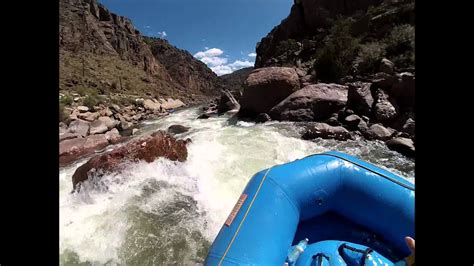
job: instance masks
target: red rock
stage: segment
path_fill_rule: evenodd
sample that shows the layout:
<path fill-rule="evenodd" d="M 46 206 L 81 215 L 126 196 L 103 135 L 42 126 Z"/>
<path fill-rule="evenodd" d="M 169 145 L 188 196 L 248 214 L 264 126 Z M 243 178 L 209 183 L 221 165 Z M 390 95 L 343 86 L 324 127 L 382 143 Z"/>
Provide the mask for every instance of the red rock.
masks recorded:
<path fill-rule="evenodd" d="M 143 160 L 149 163 L 154 161 L 159 157 L 164 157 L 174 161 L 184 162 L 187 158 L 187 150 L 186 145 L 190 140 L 178 140 L 163 131 L 157 131 L 151 135 L 139 138 L 130 142 L 123 146 L 106 153 L 91 158 L 88 162 L 76 169 L 72 179 L 74 190 L 78 184 L 88 179 L 91 170 L 95 172 L 101 169 L 101 173 L 110 172 L 117 169 L 126 162 L 133 162 Z"/>
<path fill-rule="evenodd" d="M 60 166 L 63 166 L 81 157 L 86 155 L 91 154 L 96 151 L 105 148 L 109 143 L 104 134 L 98 134 L 96 135 L 91 135 L 86 138 L 82 138 L 68 139 L 60 142 L 60 149 L 59 154 Z"/>

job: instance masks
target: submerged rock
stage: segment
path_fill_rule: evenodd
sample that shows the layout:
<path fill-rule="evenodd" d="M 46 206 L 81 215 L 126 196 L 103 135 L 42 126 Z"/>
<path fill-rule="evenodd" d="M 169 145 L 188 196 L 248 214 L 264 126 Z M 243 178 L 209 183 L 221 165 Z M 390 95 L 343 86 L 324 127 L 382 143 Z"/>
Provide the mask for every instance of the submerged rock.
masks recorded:
<path fill-rule="evenodd" d="M 188 127 L 180 125 L 175 124 L 168 127 L 167 132 L 173 134 L 179 134 L 184 133 L 188 131 L 189 131 L 190 127 Z"/>
<path fill-rule="evenodd" d="M 204 113 L 200 115 L 196 118 L 199 119 L 206 119 L 210 118 L 210 115 L 206 113 Z"/>
<path fill-rule="evenodd" d="M 255 122 L 260 123 L 264 123 L 270 121 L 271 121 L 271 117 L 266 113 L 261 113 L 256 117 Z"/>

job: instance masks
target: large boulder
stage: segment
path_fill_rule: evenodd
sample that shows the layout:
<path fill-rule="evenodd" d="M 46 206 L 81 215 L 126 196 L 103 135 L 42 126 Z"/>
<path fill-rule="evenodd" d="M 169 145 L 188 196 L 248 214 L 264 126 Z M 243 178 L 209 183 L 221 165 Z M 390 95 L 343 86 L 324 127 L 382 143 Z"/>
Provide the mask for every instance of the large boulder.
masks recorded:
<path fill-rule="evenodd" d="M 331 126 L 325 123 L 312 123 L 308 125 L 302 135 L 302 138 L 306 140 L 318 138 L 328 139 L 345 140 L 353 138 L 348 130 L 340 126 Z"/>
<path fill-rule="evenodd" d="M 349 129 L 355 129 L 357 128 L 359 124 L 362 120 L 358 115 L 353 114 L 348 116 L 344 119 L 345 124 L 347 125 Z"/>
<path fill-rule="evenodd" d="M 378 121 L 383 122 L 392 121 L 398 116 L 399 110 L 398 106 L 393 99 L 389 97 L 387 93 L 386 93 L 382 90 L 377 90 L 376 95 L 376 101 L 374 109 L 375 115 L 375 117 Z"/>
<path fill-rule="evenodd" d="M 97 112 L 87 112 L 83 113 L 79 113 L 77 116 L 78 118 L 91 122 L 97 119 L 101 115 Z"/>
<path fill-rule="evenodd" d="M 240 100 L 240 108 L 239 115 L 245 117 L 254 117 L 260 113 L 268 113 L 271 108 L 299 89 L 299 77 L 294 68 L 280 67 L 268 67 L 266 68 L 260 68 L 252 71 L 245 82 L 245 88 L 242 96 Z"/>
<path fill-rule="evenodd" d="M 89 134 L 90 122 L 85 121 L 78 119 L 73 121 L 69 124 L 68 130 L 70 133 L 74 133 L 78 134 L 83 137 L 87 136 Z"/>
<path fill-rule="evenodd" d="M 143 101 L 143 105 L 146 110 L 153 110 L 151 111 L 160 110 L 161 108 L 161 104 L 154 101 L 150 99 L 146 99 Z"/>
<path fill-rule="evenodd" d="M 370 115 L 372 107 L 374 100 L 371 93 L 371 83 L 363 82 L 348 83 L 348 94 L 347 107 L 353 110 L 360 115 Z"/>
<path fill-rule="evenodd" d="M 104 173 L 113 171 L 117 169 L 126 162 L 134 162 L 142 160 L 150 163 L 160 157 L 164 157 L 170 160 L 184 162 L 187 158 L 187 150 L 186 145 L 189 141 L 185 140 L 178 140 L 171 136 L 159 130 L 151 135 L 139 138 L 130 142 L 123 146 L 101 155 L 95 156 L 83 165 L 76 169 L 76 170 L 72 177 L 72 183 L 75 190 L 78 184 L 88 179 L 89 175 L 100 172 Z"/>
<path fill-rule="evenodd" d="M 386 145 L 391 149 L 396 151 L 408 157 L 414 157 L 415 155 L 415 148 L 413 140 L 406 138 L 397 137 L 390 140 L 386 141 Z"/>
<path fill-rule="evenodd" d="M 107 116 L 103 116 L 98 118 L 98 121 L 101 121 L 109 130 L 116 127 L 119 123 L 120 122 L 116 120 Z"/>
<path fill-rule="evenodd" d="M 395 132 L 386 128 L 380 124 L 372 124 L 365 133 L 364 135 L 367 139 L 374 140 L 372 139 L 382 140 L 384 141 L 390 139 L 394 133 Z"/>
<path fill-rule="evenodd" d="M 169 98 L 166 101 L 162 100 L 161 107 L 168 110 L 169 109 L 175 109 L 181 107 L 186 105 L 182 102 L 182 101 L 178 99 L 176 100 Z"/>
<path fill-rule="evenodd" d="M 109 143 L 104 134 L 99 134 L 97 135 L 91 135 L 86 138 L 77 138 L 65 140 L 60 142 L 60 146 L 59 155 L 60 166 L 63 166 L 83 156 L 93 153 L 106 147 Z"/>
<path fill-rule="evenodd" d="M 348 92 L 347 93 L 348 87 L 343 85 L 333 84 L 319 83 L 306 86 L 306 87 L 293 93 L 277 105 L 271 109 L 270 114 L 271 117 L 276 120 L 303 121 L 321 121 L 329 118 L 332 114 L 337 112 L 346 105 Z"/>
<path fill-rule="evenodd" d="M 102 121 L 100 120 L 94 120 L 90 125 L 90 133 L 91 135 L 105 133 L 108 129 L 107 125 Z"/>

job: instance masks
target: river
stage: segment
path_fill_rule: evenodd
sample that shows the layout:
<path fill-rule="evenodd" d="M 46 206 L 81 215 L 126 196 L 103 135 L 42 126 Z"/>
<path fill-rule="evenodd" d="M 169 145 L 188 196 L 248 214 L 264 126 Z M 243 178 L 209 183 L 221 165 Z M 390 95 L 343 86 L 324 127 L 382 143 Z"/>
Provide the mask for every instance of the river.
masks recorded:
<path fill-rule="evenodd" d="M 332 150 L 337 150 L 356 156 L 401 175 L 413 182 L 415 161 L 388 149 L 382 142 L 361 140 L 347 141 L 324 140 L 306 141 L 299 138 L 298 128 L 292 123 L 272 122 L 261 124 L 230 120 L 226 116 L 207 119 L 195 119 L 199 114 L 199 107 L 179 111 L 159 120 L 146 122 L 141 131 L 145 134 L 158 129 L 165 129 L 173 123 L 191 127 L 190 131 L 177 136 L 191 138 L 192 142 L 188 147 L 188 158 L 186 162 L 173 162 L 161 158 L 151 163 L 142 162 L 129 165 L 124 171 L 104 176 L 101 181 L 103 188 L 85 189 L 78 193 L 72 193 L 72 176 L 76 168 L 85 162 L 87 158 L 60 169 L 60 265 L 189 265 L 202 264 L 212 241 L 247 183 L 254 173 L 273 165 L 288 162 L 311 154 Z"/>

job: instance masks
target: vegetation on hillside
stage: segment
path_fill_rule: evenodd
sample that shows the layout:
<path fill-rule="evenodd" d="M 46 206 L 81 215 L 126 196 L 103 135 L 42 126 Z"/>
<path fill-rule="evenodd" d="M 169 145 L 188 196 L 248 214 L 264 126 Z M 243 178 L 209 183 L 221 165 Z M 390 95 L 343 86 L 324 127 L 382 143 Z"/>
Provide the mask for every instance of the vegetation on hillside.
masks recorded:
<path fill-rule="evenodd" d="M 352 15 L 340 15 L 333 17 L 328 14 L 319 16 L 325 19 L 326 23 L 320 25 L 316 28 L 312 28 L 303 22 L 296 11 L 290 14 L 290 17 L 277 27 L 257 45 L 258 58 L 256 63 L 257 67 L 280 66 L 297 67 L 314 76 L 318 80 L 324 82 L 337 82 L 346 75 L 363 76 L 378 72 L 382 59 L 386 58 L 394 63 L 396 69 L 414 68 L 415 58 L 415 51 L 414 0 L 386 0 L 376 6 L 369 6 L 367 10 L 352 10 Z M 300 3 L 299 8 L 305 8 Z"/>

